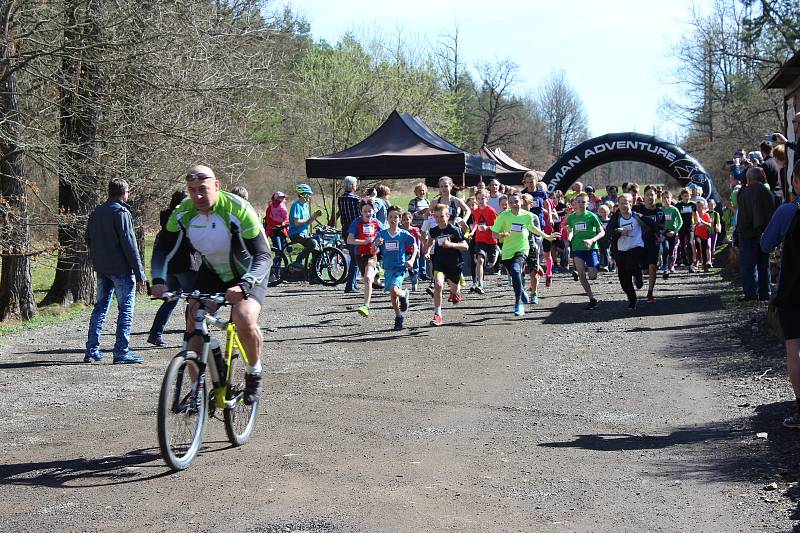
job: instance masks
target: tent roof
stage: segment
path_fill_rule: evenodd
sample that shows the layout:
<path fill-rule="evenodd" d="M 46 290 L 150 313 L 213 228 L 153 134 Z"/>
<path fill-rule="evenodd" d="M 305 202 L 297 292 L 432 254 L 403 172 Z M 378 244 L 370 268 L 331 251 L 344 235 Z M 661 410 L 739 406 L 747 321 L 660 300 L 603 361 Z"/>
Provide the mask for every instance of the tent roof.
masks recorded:
<path fill-rule="evenodd" d="M 483 156 L 491 159 L 496 162 L 496 177 L 500 183 L 506 185 L 519 186 L 525 173 L 531 169 L 524 166 L 514 160 L 506 154 L 499 148 L 492 149 L 487 145 L 483 143 L 478 153 Z"/>
<path fill-rule="evenodd" d="M 311 178 L 334 178 L 349 175 L 361 177 L 419 178 L 451 175 L 456 182 L 461 174 L 494 176 L 496 163 L 492 160 L 469 153 L 453 145 L 437 134 L 419 118 L 393 111 L 383 124 L 363 141 L 342 151 L 330 155 L 306 158 L 306 175 Z"/>

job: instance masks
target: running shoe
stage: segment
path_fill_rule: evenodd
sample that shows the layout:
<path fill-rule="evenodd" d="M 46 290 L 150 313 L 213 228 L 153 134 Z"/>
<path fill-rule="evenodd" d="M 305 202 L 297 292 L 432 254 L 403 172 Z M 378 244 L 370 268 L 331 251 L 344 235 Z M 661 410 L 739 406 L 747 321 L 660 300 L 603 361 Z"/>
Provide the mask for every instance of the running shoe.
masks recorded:
<path fill-rule="evenodd" d="M 430 321 L 430 325 L 433 326 L 439 326 L 443 325 L 443 320 L 440 314 L 434 314 L 432 320 Z"/>
<path fill-rule="evenodd" d="M 401 312 L 406 312 L 408 308 L 408 291 L 406 290 L 404 294 L 404 295 L 399 297 L 399 305 Z"/>
<path fill-rule="evenodd" d="M 703 272 L 707 273 L 708 272 L 709 272 L 711 265 L 709 264 L 704 264 L 703 267 Z"/>
<path fill-rule="evenodd" d="M 552 280 L 552 276 L 546 276 L 545 286 L 550 288 Z"/>
<path fill-rule="evenodd" d="M 572 272 L 572 276 L 574 281 L 578 281 L 579 280 L 579 276 L 577 272 L 578 271 L 573 270 Z"/>
<path fill-rule="evenodd" d="M 534 304 L 539 304 L 540 299 L 538 294 L 534 293 L 531 299 L 531 303 Z"/>
<path fill-rule="evenodd" d="M 800 415 L 794 415 L 783 420 L 783 426 L 788 429 L 800 429 Z"/>
<path fill-rule="evenodd" d="M 361 305 L 357 310 L 358 313 L 364 317 L 368 317 L 369 315 L 369 307 L 366 305 Z"/>
<path fill-rule="evenodd" d="M 394 326 L 394 331 L 398 331 L 403 329 L 404 315 L 400 315 L 395 317 Z"/>
<path fill-rule="evenodd" d="M 483 286 L 479 285 L 477 287 L 476 285 L 475 291 L 476 293 L 481 295 L 485 294 L 485 290 Z"/>
<path fill-rule="evenodd" d="M 664 270 L 662 274 L 662 276 L 663 280 L 667 280 L 669 277 L 669 272 L 668 270 Z"/>
<path fill-rule="evenodd" d="M 517 303 L 519 304 L 515 304 L 515 306 L 514 315 L 518 317 L 523 316 L 524 316 L 525 312 L 523 303 Z"/>
<path fill-rule="evenodd" d="M 431 296 L 434 296 L 434 291 L 433 287 L 429 286 L 426 289 L 426 293 Z"/>
<path fill-rule="evenodd" d="M 646 298 L 646 302 L 649 303 L 654 303 L 655 299 L 653 294 L 652 293 L 648 293 Z"/>
<path fill-rule="evenodd" d="M 525 291 L 523 290 L 521 293 L 521 300 L 523 304 L 527 304 L 530 303 L 530 299 L 529 294 Z"/>
<path fill-rule="evenodd" d="M 597 308 L 599 304 L 598 300 L 594 298 L 591 298 L 585 308 L 587 310 L 593 310 Z"/>
<path fill-rule="evenodd" d="M 454 305 L 458 304 L 462 301 L 461 294 L 457 292 L 458 293 L 453 293 L 448 301 L 451 301 Z"/>
<path fill-rule="evenodd" d="M 245 380 L 244 403 L 247 405 L 253 405 L 258 399 L 261 392 L 261 373 L 245 373 Z"/>
<path fill-rule="evenodd" d="M 632 299 L 634 300 L 629 300 L 628 305 L 628 309 L 632 310 L 636 309 L 637 305 L 637 299 Z"/>

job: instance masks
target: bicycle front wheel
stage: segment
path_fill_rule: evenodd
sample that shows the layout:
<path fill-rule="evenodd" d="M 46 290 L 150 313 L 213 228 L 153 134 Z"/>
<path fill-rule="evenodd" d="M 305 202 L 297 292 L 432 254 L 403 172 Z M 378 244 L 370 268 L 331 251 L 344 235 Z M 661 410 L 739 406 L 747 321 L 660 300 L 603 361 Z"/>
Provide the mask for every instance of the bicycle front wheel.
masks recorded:
<path fill-rule="evenodd" d="M 200 367 L 194 352 L 181 352 L 171 360 L 164 376 L 160 393 L 157 423 L 158 439 L 162 457 L 173 470 L 183 470 L 189 466 L 196 456 L 201 446 L 207 406 L 205 388 L 195 387 L 200 373 Z"/>
<path fill-rule="evenodd" d="M 344 282 L 347 274 L 347 263 L 344 253 L 340 250 L 334 247 L 325 247 L 322 251 L 318 253 L 315 262 L 315 274 L 322 284 L 329 286 L 334 286 Z"/>
<path fill-rule="evenodd" d="M 251 405 L 246 405 L 244 401 L 245 381 L 245 372 L 246 364 L 238 350 L 234 347 L 230 363 L 228 387 L 226 398 L 227 405 L 223 412 L 224 423 L 227 436 L 233 446 L 241 446 L 249 440 L 254 429 L 258 413 L 259 399 Z"/>

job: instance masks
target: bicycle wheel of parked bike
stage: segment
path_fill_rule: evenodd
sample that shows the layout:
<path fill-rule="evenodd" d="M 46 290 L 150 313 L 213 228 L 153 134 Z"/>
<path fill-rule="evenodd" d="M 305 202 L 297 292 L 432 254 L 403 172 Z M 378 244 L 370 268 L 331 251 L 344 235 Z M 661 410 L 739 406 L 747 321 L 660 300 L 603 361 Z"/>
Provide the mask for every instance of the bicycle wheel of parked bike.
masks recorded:
<path fill-rule="evenodd" d="M 314 266 L 314 273 L 321 283 L 328 286 L 333 286 L 344 282 L 347 274 L 347 263 L 344 253 L 340 250 L 334 247 L 324 247 L 316 256 Z"/>
<path fill-rule="evenodd" d="M 229 441 L 235 446 L 243 445 L 248 441 L 254 429 L 258 413 L 258 401 L 251 405 L 246 405 L 243 398 L 245 387 L 245 363 L 235 346 L 230 364 L 228 388 L 225 401 L 235 402 L 232 407 L 226 407 L 223 412 L 225 429 Z"/>
<path fill-rule="evenodd" d="M 282 251 L 276 253 L 273 258 L 273 261 L 270 272 L 268 282 L 268 287 L 274 287 L 285 281 L 285 277 L 288 271 L 289 264 L 289 260 Z"/>
<path fill-rule="evenodd" d="M 162 457 L 173 470 L 183 470 L 191 464 L 201 446 L 206 412 L 206 398 L 205 389 L 195 391 L 194 382 L 200 374 L 200 368 L 194 352 L 182 352 L 173 358 L 167 368 L 160 391 L 157 424 L 158 439 Z"/>

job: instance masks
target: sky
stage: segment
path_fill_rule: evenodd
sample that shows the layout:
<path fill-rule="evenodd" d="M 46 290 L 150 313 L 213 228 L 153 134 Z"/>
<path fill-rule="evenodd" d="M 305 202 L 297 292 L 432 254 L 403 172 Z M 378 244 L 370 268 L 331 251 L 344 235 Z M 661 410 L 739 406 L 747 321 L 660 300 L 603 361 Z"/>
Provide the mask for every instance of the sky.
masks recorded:
<path fill-rule="evenodd" d="M 680 65 L 673 53 L 682 36 L 690 32 L 691 11 L 706 12 L 712 0 L 582 0 L 528 1 L 508 0 L 492 2 L 469 0 L 454 1 L 412 0 L 385 2 L 378 0 L 282 0 L 309 22 L 313 38 L 335 43 L 348 31 L 361 35 L 372 33 L 396 38 L 398 32 L 406 39 L 435 44 L 440 35 L 450 32 L 458 24 L 464 59 L 470 65 L 507 58 L 519 65 L 519 82 L 513 89 L 519 95 L 535 94 L 542 82 L 555 71 L 563 70 L 569 83 L 582 99 L 588 115 L 590 134 L 594 136 L 615 132 L 632 131 L 660 136 L 672 140 L 681 132 L 680 126 L 659 110 L 666 99 L 681 99 L 681 87 L 676 84 L 676 73 Z"/>

